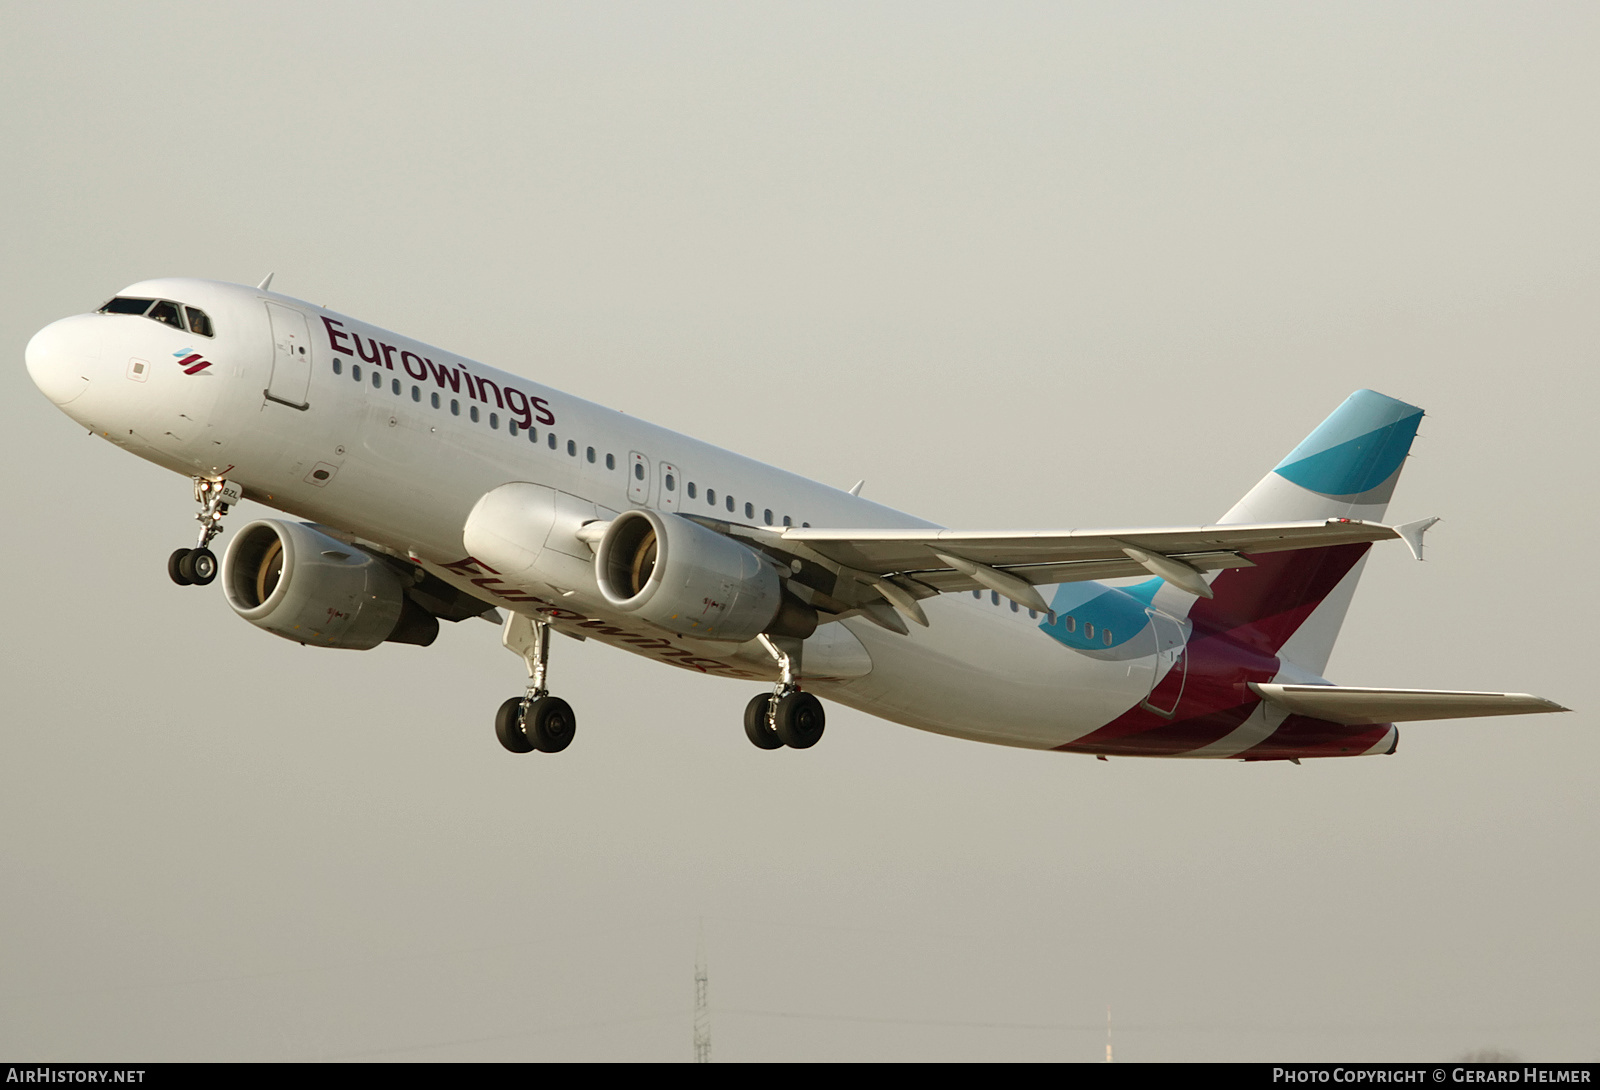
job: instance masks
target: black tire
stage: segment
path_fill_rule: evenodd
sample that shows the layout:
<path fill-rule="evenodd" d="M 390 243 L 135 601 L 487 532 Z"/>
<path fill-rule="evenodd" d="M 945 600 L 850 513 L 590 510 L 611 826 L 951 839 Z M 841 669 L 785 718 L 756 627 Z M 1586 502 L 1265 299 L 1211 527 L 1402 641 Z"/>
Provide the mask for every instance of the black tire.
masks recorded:
<path fill-rule="evenodd" d="M 187 549 L 178 549 L 170 555 L 167 565 L 167 569 L 169 576 L 174 583 L 181 586 L 191 585 L 193 581 L 191 577 L 185 574 L 185 562 L 188 558 L 191 550 Z"/>
<path fill-rule="evenodd" d="M 820 701 L 809 693 L 795 692 L 786 695 L 779 701 L 775 717 L 777 734 L 784 744 L 795 749 L 808 748 L 820 740 L 825 728 L 825 714 Z"/>
<path fill-rule="evenodd" d="M 744 714 L 744 724 L 747 737 L 757 747 L 764 750 L 772 750 L 783 747 L 783 741 L 768 724 L 768 712 L 772 699 L 771 694 L 759 694 L 747 704 Z"/>
<path fill-rule="evenodd" d="M 522 697 L 513 697 L 502 704 L 497 712 L 495 724 L 497 738 L 505 749 L 513 753 L 531 753 L 535 747 L 524 732 L 522 724 Z"/>
<path fill-rule="evenodd" d="M 575 715 L 567 702 L 559 698 L 547 696 L 539 700 L 531 707 L 523 728 L 534 747 L 543 752 L 554 753 L 565 749 L 572 742 L 576 726 Z"/>
<path fill-rule="evenodd" d="M 218 562 L 214 553 L 206 548 L 197 548 L 190 552 L 188 558 L 184 563 L 185 570 L 194 585 L 202 586 L 208 585 L 215 580 L 218 572 Z"/>

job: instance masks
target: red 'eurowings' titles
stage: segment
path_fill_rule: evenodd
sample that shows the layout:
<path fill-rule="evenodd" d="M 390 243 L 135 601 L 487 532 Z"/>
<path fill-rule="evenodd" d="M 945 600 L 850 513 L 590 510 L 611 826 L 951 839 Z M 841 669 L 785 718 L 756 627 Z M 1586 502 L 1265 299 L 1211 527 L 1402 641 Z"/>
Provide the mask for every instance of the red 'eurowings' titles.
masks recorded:
<path fill-rule="evenodd" d="M 361 333 L 344 331 L 342 321 L 322 315 L 331 350 L 395 371 L 394 354 L 399 353 L 402 368 L 408 376 L 419 382 L 431 379 L 439 388 L 460 394 L 463 382 L 469 396 L 487 405 L 492 401 L 488 391 L 493 391 L 492 403 L 506 411 L 522 428 L 531 428 L 535 422 L 544 426 L 553 426 L 557 420 L 546 399 L 528 395 L 513 386 L 472 375 L 463 363 L 454 367 L 436 364 L 430 359 L 371 337 L 366 338 L 372 348 L 369 356 Z M 345 345 L 346 341 L 353 342 L 354 348 Z"/>
<path fill-rule="evenodd" d="M 638 650 L 655 652 L 658 657 L 670 663 L 703 673 L 718 672 L 721 676 L 752 677 L 756 674 L 718 660 L 695 655 L 692 651 L 676 647 L 668 639 L 634 633 L 576 611 L 549 602 L 535 595 L 530 594 L 499 578 L 499 572 L 472 556 L 442 566 L 505 602 L 532 605 L 552 620 L 571 622 L 576 628 L 585 629 L 597 636 L 627 644 Z"/>

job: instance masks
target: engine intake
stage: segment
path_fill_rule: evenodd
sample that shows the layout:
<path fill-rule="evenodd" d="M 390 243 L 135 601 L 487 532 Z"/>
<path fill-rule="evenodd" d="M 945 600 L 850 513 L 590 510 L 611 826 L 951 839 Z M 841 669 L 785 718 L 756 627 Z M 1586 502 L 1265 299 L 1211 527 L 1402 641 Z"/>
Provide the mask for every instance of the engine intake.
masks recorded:
<path fill-rule="evenodd" d="M 238 615 L 271 633 L 303 644 L 350 649 L 369 649 L 387 641 L 428 646 L 438 634 L 438 619 L 408 599 L 400 577 L 382 560 L 306 525 L 259 519 L 242 528 L 229 546 L 223 562 L 222 579 L 227 600 Z"/>
<path fill-rule="evenodd" d="M 683 635 L 742 643 L 762 633 L 806 638 L 816 629 L 816 611 L 784 592 L 780 578 L 772 563 L 753 549 L 680 516 L 635 509 L 615 517 L 600 543 L 595 560 L 596 578 L 603 596 L 612 607 Z"/>

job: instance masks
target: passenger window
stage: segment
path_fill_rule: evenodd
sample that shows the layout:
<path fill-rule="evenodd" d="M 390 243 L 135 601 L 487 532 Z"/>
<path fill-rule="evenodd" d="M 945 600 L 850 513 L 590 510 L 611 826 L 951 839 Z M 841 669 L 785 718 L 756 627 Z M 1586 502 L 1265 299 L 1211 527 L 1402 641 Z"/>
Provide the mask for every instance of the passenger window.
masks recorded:
<path fill-rule="evenodd" d="M 190 331 L 196 334 L 208 337 L 213 337 L 213 331 L 211 323 L 207 315 L 203 312 L 191 307 L 185 307 L 184 311 L 187 318 Z"/>
<path fill-rule="evenodd" d="M 1093 623 L 1086 622 L 1083 627 L 1084 635 L 1086 639 L 1092 640 L 1094 637 L 1095 631 Z"/>
<path fill-rule="evenodd" d="M 381 388 L 382 384 L 382 376 L 381 372 L 374 370 L 371 376 L 372 384 L 374 388 Z"/>
<path fill-rule="evenodd" d="M 440 395 L 436 392 L 430 394 L 431 406 L 435 409 L 440 408 L 441 402 Z"/>
<path fill-rule="evenodd" d="M 990 595 L 992 605 L 998 606 L 1000 601 L 998 593 L 991 590 Z"/>
<path fill-rule="evenodd" d="M 450 405 L 452 415 L 459 416 L 460 414 L 460 407 L 458 399 L 452 399 Z"/>
<path fill-rule="evenodd" d="M 528 434 L 530 442 L 535 444 L 538 442 L 537 431 L 533 428 L 528 428 Z"/>
<path fill-rule="evenodd" d="M 332 362 L 332 372 L 336 375 L 342 374 L 342 362 L 336 358 Z"/>
<path fill-rule="evenodd" d="M 1014 600 L 1010 602 L 1010 608 L 1012 612 L 1019 612 L 1019 604 Z"/>
<path fill-rule="evenodd" d="M 735 502 L 733 497 L 730 495 L 726 497 L 726 508 L 731 514 L 735 509 Z"/>
<path fill-rule="evenodd" d="M 352 376 L 354 380 L 359 383 L 362 379 L 362 373 L 360 364 L 352 364 Z"/>
<path fill-rule="evenodd" d="M 557 449 L 558 441 L 556 435 L 553 433 L 547 433 L 547 444 L 549 449 L 553 450 Z"/>
<path fill-rule="evenodd" d="M 1103 630 L 1102 634 L 1104 644 L 1109 647 L 1114 642 L 1112 630 Z"/>
<path fill-rule="evenodd" d="M 782 519 L 782 524 L 786 527 L 792 527 L 792 522 L 790 516 L 785 515 Z"/>
<path fill-rule="evenodd" d="M 480 413 L 477 405 L 469 406 L 469 413 L 471 421 L 475 423 L 479 421 L 480 417 Z"/>
<path fill-rule="evenodd" d="M 164 300 L 160 300 L 149 310 L 146 316 L 155 320 L 182 330 L 184 326 L 180 316 L 177 304 Z"/>
<path fill-rule="evenodd" d="M 981 600 L 982 594 L 981 590 L 976 590 L 976 589 L 972 591 L 973 598 Z"/>
<path fill-rule="evenodd" d="M 498 414 L 493 412 L 489 413 L 489 421 L 491 429 L 498 430 Z"/>
<path fill-rule="evenodd" d="M 615 461 L 614 457 L 610 452 L 606 456 L 606 468 L 609 470 L 615 470 Z"/>
<path fill-rule="evenodd" d="M 709 505 L 714 506 L 716 505 L 716 494 L 714 489 L 707 488 L 706 493 L 707 500 Z"/>
<path fill-rule="evenodd" d="M 420 403 L 421 397 L 420 387 L 413 385 L 411 389 L 411 396 L 413 401 Z"/>
<path fill-rule="evenodd" d="M 691 482 L 686 485 L 686 490 L 688 498 L 693 499 L 697 498 L 697 490 L 695 482 Z"/>
<path fill-rule="evenodd" d="M 577 449 L 575 441 L 569 439 L 567 442 L 567 452 L 569 456 L 576 457 L 577 453 Z"/>
<path fill-rule="evenodd" d="M 391 380 L 392 393 L 398 397 L 401 393 L 401 384 L 397 378 Z"/>
<path fill-rule="evenodd" d="M 665 486 L 668 491 L 675 491 L 675 479 L 673 474 L 669 473 L 665 477 Z"/>
<path fill-rule="evenodd" d="M 519 429 L 519 427 L 516 420 L 512 419 L 507 422 L 508 434 L 513 437 L 517 436 Z"/>
<path fill-rule="evenodd" d="M 773 524 L 774 519 L 773 512 L 769 509 L 764 509 L 763 517 L 765 524 L 769 526 Z"/>
<path fill-rule="evenodd" d="M 745 517 L 748 519 L 754 519 L 754 509 L 752 503 L 747 502 L 744 506 Z"/>
<path fill-rule="evenodd" d="M 587 448 L 586 449 L 586 459 L 588 463 L 592 464 L 596 462 L 596 450 L 592 446 Z"/>
<path fill-rule="evenodd" d="M 637 480 L 643 480 L 645 475 L 642 463 L 635 462 L 634 467 L 634 475 Z"/>

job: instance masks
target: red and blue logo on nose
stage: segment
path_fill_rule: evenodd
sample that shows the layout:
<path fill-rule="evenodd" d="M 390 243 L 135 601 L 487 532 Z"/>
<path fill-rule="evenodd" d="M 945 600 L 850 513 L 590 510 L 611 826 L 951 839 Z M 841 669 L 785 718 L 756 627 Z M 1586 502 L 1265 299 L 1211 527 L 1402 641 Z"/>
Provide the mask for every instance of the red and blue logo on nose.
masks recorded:
<path fill-rule="evenodd" d="M 192 354 L 186 349 L 172 354 L 179 359 L 179 366 L 184 367 L 184 374 L 193 375 L 211 366 L 211 362 L 205 359 L 199 354 Z"/>

